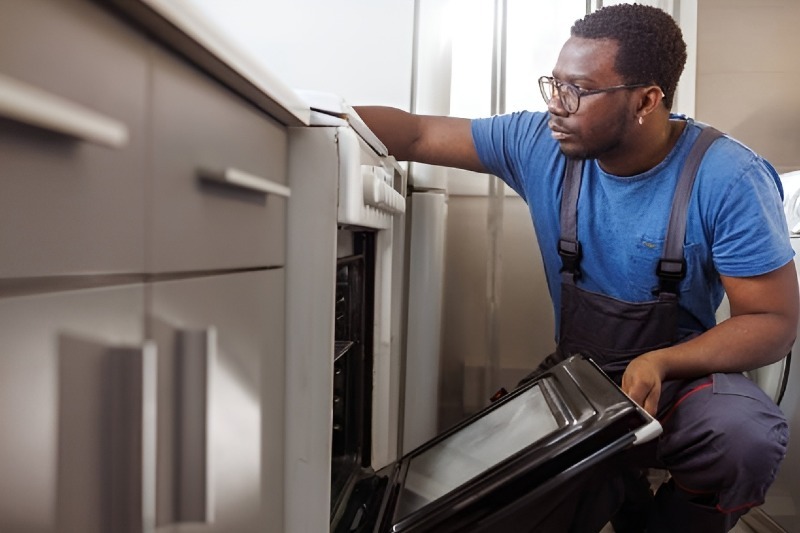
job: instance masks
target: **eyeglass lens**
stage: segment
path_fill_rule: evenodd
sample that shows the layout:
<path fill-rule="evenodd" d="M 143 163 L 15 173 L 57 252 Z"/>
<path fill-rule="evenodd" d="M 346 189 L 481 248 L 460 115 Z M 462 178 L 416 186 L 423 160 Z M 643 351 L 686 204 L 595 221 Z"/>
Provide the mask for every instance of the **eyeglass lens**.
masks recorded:
<path fill-rule="evenodd" d="M 539 81 L 541 94 L 547 104 L 550 99 L 557 95 L 562 106 L 568 113 L 573 113 L 577 111 L 579 103 L 580 95 L 575 87 L 569 84 L 561 83 L 549 77 L 543 76 Z"/>

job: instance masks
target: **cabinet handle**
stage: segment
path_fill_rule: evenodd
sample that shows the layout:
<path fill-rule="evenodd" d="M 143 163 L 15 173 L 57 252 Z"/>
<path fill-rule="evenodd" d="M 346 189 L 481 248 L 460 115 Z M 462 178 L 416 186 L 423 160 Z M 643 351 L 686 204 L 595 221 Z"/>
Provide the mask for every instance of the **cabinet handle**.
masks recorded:
<path fill-rule="evenodd" d="M 198 172 L 201 179 L 209 181 L 221 183 L 252 191 L 268 194 L 278 195 L 287 198 L 291 196 L 291 192 L 290 188 L 265 178 L 242 171 L 238 169 L 229 167 L 223 170 L 201 169 Z"/>
<path fill-rule="evenodd" d="M 176 522 L 213 522 L 213 502 L 210 439 L 210 401 L 211 369 L 216 358 L 217 333 L 214 327 L 197 331 L 179 331 L 177 357 L 177 433 L 177 479 Z"/>
<path fill-rule="evenodd" d="M 0 116 L 59 133 L 96 144 L 113 148 L 122 148 L 127 144 L 129 137 L 128 129 L 125 124 L 46 91 L 0 74 Z"/>
<path fill-rule="evenodd" d="M 111 531 L 125 533 L 150 533 L 155 530 L 156 512 L 156 416 L 157 364 L 155 343 L 148 341 L 140 348 L 112 348 L 111 353 L 111 385 L 110 389 L 111 419 L 110 443 L 111 471 L 110 511 Z"/>

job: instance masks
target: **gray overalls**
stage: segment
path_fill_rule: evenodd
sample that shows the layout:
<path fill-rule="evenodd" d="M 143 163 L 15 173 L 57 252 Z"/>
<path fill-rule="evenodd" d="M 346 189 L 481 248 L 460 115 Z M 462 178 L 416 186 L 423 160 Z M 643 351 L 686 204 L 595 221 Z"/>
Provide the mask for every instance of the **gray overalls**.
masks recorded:
<path fill-rule="evenodd" d="M 788 428 L 782 412 L 755 384 L 741 374 L 715 374 L 697 379 L 663 382 L 657 416 L 665 430 L 657 441 L 612 459 L 613 465 L 595 470 L 594 483 L 582 478 L 580 486 L 584 497 L 575 499 L 577 507 L 573 512 L 581 523 L 572 525 L 572 530 L 583 532 L 601 529 L 626 495 L 632 497 L 631 481 L 643 467 L 667 468 L 673 478 L 658 491 L 654 501 L 648 503 L 649 524 L 646 531 L 703 532 L 728 531 L 750 507 L 761 504 L 784 455 L 788 439 Z M 577 205 L 582 173 L 582 161 L 568 161 L 561 204 L 559 252 L 562 262 L 560 335 L 557 350 L 544 364 L 548 365 L 576 353 L 589 354 L 618 384 L 628 363 L 638 355 L 686 340 L 678 338 L 678 285 L 685 271 L 683 248 L 688 203 L 697 169 L 708 146 L 722 134 L 706 126 L 693 147 L 682 170 L 674 196 L 662 258 L 654 268 L 660 280 L 656 300 L 642 303 L 627 302 L 582 289 L 576 285 L 580 272 L 581 249 L 577 237 Z"/>

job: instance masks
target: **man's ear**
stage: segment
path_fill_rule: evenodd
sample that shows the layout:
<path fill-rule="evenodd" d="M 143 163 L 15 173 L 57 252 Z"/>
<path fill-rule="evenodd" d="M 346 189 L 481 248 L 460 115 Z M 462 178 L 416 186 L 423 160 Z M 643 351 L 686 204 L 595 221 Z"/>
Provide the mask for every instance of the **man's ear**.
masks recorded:
<path fill-rule="evenodd" d="M 640 101 L 639 109 L 637 111 L 637 115 L 643 117 L 649 114 L 659 108 L 665 95 L 659 86 L 654 85 L 646 88 Z"/>

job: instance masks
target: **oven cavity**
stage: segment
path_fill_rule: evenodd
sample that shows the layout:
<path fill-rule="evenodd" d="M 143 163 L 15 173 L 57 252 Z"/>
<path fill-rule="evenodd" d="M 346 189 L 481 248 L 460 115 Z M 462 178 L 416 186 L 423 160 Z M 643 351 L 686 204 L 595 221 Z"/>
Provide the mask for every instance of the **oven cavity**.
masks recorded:
<path fill-rule="evenodd" d="M 367 231 L 352 231 L 347 233 L 352 236 L 353 254 L 337 259 L 333 359 L 334 357 L 332 413 L 331 504 L 331 518 L 334 523 L 356 482 L 370 465 L 371 431 L 372 411 L 371 407 L 373 362 L 373 337 L 372 330 L 374 299 L 374 233 Z"/>

